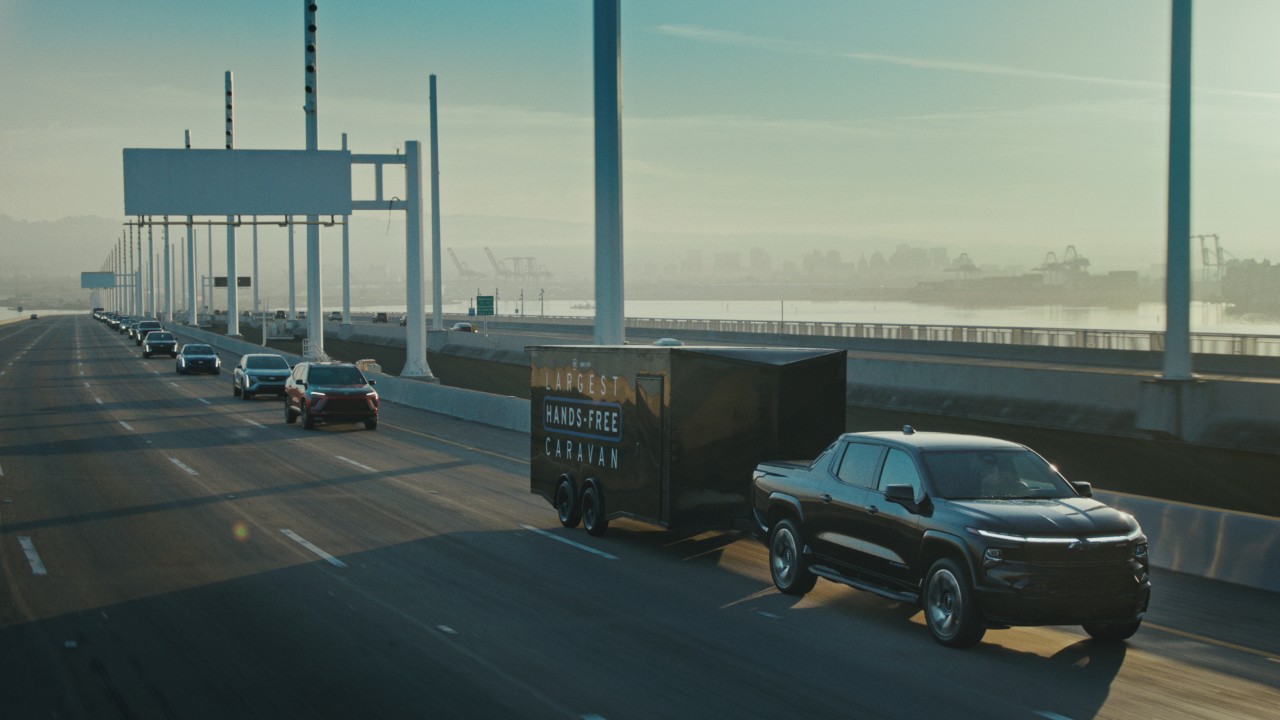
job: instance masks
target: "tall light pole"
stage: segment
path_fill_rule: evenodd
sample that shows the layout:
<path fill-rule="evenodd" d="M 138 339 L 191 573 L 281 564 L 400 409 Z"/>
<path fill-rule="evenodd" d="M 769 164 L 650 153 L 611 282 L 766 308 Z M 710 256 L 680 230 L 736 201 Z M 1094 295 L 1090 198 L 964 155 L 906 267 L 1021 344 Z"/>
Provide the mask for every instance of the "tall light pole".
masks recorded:
<path fill-rule="evenodd" d="M 228 214 L 226 233 L 227 242 L 226 253 L 227 297 L 227 336 L 239 337 L 238 316 L 238 290 L 234 217 Z M 225 73 L 225 102 L 226 150 L 232 150 L 234 146 L 233 119 L 233 74 L 228 69 Z"/>
<path fill-rule="evenodd" d="M 621 174 L 620 63 L 620 0 L 594 0 L 594 76 L 595 202 L 596 236 L 595 280 L 596 312 L 594 338 L 596 345 L 612 345 L 625 343 L 623 247 Z"/>
<path fill-rule="evenodd" d="M 318 215 L 307 215 L 307 317 L 308 359 L 322 359 L 324 355 L 320 235 Z M 304 0 L 305 91 L 306 151 L 318 151 L 318 99 L 316 38 L 317 34 L 316 18 L 317 4 L 311 0 Z"/>

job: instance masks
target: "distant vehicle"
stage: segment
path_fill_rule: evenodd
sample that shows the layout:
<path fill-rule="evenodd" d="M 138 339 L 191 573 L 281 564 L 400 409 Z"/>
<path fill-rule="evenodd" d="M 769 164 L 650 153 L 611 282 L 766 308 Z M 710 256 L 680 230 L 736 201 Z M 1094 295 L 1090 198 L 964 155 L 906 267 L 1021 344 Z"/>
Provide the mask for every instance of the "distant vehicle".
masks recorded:
<path fill-rule="evenodd" d="M 407 326 L 407 314 L 399 316 L 398 324 L 402 327 Z"/>
<path fill-rule="evenodd" d="M 178 344 L 174 335 L 170 332 L 162 330 L 152 330 L 145 335 L 140 342 L 143 350 L 143 357 L 148 358 L 156 354 L 166 354 L 175 359 L 178 353 Z"/>
<path fill-rule="evenodd" d="M 820 577 L 923 608 L 926 625 L 937 642 L 953 648 L 975 645 L 990 627 L 1080 624 L 1089 635 L 1101 641 L 1121 641 L 1135 634 L 1147 610 L 1150 592 L 1147 538 L 1134 518 L 1093 499 L 1089 482 L 1068 482 L 1040 455 L 1020 444 L 992 438 L 944 433 L 918 433 L 908 426 L 900 432 L 847 433 L 842 435 L 812 462 L 763 462 L 753 476 L 753 513 L 758 532 L 768 536 L 770 574 L 777 589 L 786 594 L 805 595 Z"/>
<path fill-rule="evenodd" d="M 378 422 L 379 398 L 372 384 L 354 364 L 333 362 L 324 363 L 302 362 L 295 366 L 285 385 L 285 422 L 291 424 L 301 418 L 304 429 L 312 429 L 317 422 L 363 422 L 366 429 L 376 430 Z"/>
<path fill-rule="evenodd" d="M 675 347 L 684 345 L 684 343 L 679 339 L 668 337 L 656 339 L 651 345 L 658 346 Z"/>
<path fill-rule="evenodd" d="M 274 319 L 287 319 L 287 314 L 285 310 L 276 310 L 274 313 Z"/>
<path fill-rule="evenodd" d="M 131 329 L 136 326 L 139 320 L 134 318 L 130 318 L 121 322 L 119 329 L 119 333 L 131 336 Z"/>
<path fill-rule="evenodd" d="M 177 356 L 176 372 L 182 375 L 199 372 L 203 373 L 220 374 L 221 360 L 209 344 L 189 343 L 182 347 Z"/>
<path fill-rule="evenodd" d="M 285 394 L 285 384 L 290 374 L 291 369 L 286 359 L 280 355 L 267 353 L 250 353 L 242 356 L 233 371 L 233 396 L 239 396 L 246 400 L 252 399 L 256 394 L 267 392 L 281 396 Z"/>
<path fill-rule="evenodd" d="M 30 320 L 37 320 L 39 319 L 38 314 L 34 313 L 33 312 L 30 316 Z"/>
<path fill-rule="evenodd" d="M 101 315 L 106 309 L 102 307 L 95 307 L 91 309 L 91 316 L 95 318 L 95 319 L 99 319 Z"/>
<path fill-rule="evenodd" d="M 334 311 L 329 314 L 328 321 L 341 321 L 343 318 L 342 313 L 338 311 Z"/>
<path fill-rule="evenodd" d="M 160 322 L 153 320 L 143 320 L 138 323 L 137 327 L 131 330 L 131 335 L 135 340 L 135 344 L 141 346 L 145 335 L 153 331 L 163 330 L 163 326 Z"/>
<path fill-rule="evenodd" d="M 296 314 L 297 319 L 306 319 L 307 315 L 306 311 L 298 311 Z"/>
<path fill-rule="evenodd" d="M 475 332 L 473 324 L 468 322 L 457 322 L 452 325 L 450 329 L 451 331 L 462 332 Z"/>
<path fill-rule="evenodd" d="M 385 312 L 376 312 L 373 317 L 372 322 L 375 323 L 388 323 L 388 314 Z"/>

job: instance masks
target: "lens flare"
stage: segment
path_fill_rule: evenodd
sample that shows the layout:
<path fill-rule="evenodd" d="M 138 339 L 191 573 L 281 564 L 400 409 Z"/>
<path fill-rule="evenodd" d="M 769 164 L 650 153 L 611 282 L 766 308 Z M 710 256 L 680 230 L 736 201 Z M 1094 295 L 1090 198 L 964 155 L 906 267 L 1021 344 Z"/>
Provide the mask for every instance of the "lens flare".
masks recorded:
<path fill-rule="evenodd" d="M 245 542 L 249 537 L 250 531 L 246 524 L 242 521 L 238 521 L 232 525 L 232 535 L 234 539 L 240 542 Z"/>

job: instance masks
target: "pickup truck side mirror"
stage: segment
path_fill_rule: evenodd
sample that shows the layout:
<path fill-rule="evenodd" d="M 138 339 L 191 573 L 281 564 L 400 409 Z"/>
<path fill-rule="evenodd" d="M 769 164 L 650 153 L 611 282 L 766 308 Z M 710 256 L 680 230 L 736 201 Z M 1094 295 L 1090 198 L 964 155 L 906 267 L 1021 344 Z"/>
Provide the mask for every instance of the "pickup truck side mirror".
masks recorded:
<path fill-rule="evenodd" d="M 1071 485 L 1080 496 L 1087 498 L 1092 498 L 1092 488 L 1091 483 L 1083 481 L 1071 481 Z"/>
<path fill-rule="evenodd" d="M 902 504 L 915 506 L 915 490 L 911 485 L 903 484 L 891 484 L 885 487 L 885 495 L 888 500 Z"/>
<path fill-rule="evenodd" d="M 367 380 L 367 384 L 371 386 L 376 386 L 377 382 L 376 380 Z"/>

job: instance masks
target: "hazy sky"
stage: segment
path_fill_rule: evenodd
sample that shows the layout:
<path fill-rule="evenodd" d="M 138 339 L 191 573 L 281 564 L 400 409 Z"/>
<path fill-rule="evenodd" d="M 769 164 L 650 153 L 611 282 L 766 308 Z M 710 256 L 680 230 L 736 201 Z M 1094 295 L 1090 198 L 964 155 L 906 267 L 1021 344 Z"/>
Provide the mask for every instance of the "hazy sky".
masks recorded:
<path fill-rule="evenodd" d="M 1169 0 L 733 0 L 622 0 L 624 220 L 629 245 L 692 237 L 834 237 L 850 250 L 903 242 L 969 252 L 981 263 L 1028 260 L 1073 243 L 1100 268 L 1163 261 L 1170 7 Z M 301 148 L 304 144 L 302 3 L 291 0 L 0 0 L 0 213 L 31 221 L 89 214 L 122 219 L 122 147 L 179 147 L 189 127 L 196 147 L 222 147 L 224 70 L 235 72 L 237 148 Z M 356 152 L 390 152 L 408 139 L 427 140 L 427 75 L 439 76 L 443 213 L 591 223 L 593 218 L 591 0 L 319 1 L 319 125 L 321 148 L 337 148 L 344 130 Z M 1214 0 L 1195 4 L 1193 233 L 1217 233 L 1234 256 L 1280 258 L 1280 78 L 1280 1 Z M 114 238 L 102 238 L 104 258 Z"/>

